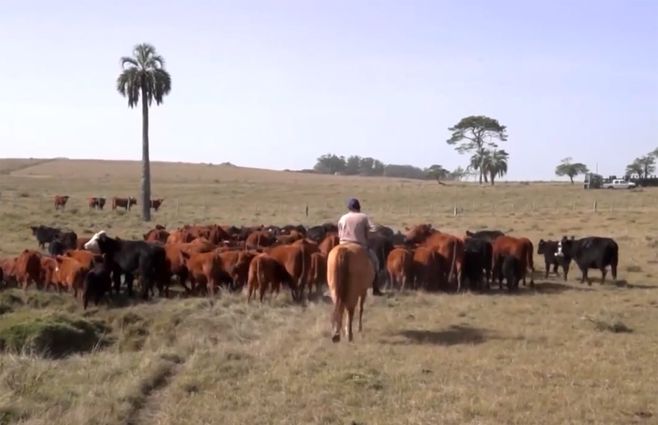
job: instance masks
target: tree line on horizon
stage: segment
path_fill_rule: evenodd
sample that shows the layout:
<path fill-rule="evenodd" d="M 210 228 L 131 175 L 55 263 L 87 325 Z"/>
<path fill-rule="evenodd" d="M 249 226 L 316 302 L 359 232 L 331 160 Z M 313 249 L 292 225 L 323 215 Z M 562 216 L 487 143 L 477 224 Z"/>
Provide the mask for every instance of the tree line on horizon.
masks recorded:
<path fill-rule="evenodd" d="M 435 180 L 440 183 L 442 179 L 458 181 L 474 175 L 479 176 L 479 184 L 486 183 L 495 184 L 495 178 L 504 176 L 507 172 L 509 155 L 505 150 L 499 149 L 497 141 L 503 142 L 507 140 L 506 127 L 502 125 L 496 120 L 485 116 L 467 116 L 448 129 L 453 135 L 445 142 L 454 146 L 460 154 L 471 153 L 469 163 L 465 168 L 460 166 L 451 172 L 438 164 L 434 164 L 426 168 L 421 168 L 413 165 L 385 164 L 381 161 L 370 157 L 362 157 L 354 155 L 347 157 L 329 153 L 318 158 L 313 170 L 318 173 L 331 174 L 374 176 Z"/>

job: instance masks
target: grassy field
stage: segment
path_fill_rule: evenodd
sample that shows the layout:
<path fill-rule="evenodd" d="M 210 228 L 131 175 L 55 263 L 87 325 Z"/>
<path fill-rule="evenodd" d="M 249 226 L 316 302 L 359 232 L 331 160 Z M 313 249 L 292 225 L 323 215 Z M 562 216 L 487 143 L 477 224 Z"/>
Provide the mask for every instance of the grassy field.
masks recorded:
<path fill-rule="evenodd" d="M 211 300 L 198 298 L 162 300 L 136 304 L 125 299 L 83 312 L 70 295 L 12 290 L 0 291 L 0 337 L 20 339 L 20 330 L 54 322 L 66 329 L 80 325 L 95 336 L 80 353 L 52 359 L 30 352 L 0 354 L 0 423 L 51 424 L 598 424 L 658 423 L 658 221 L 658 190 L 619 191 L 584 191 L 580 185 L 541 183 L 510 183 L 487 188 L 469 184 L 440 186 L 433 182 L 309 175 L 223 166 L 153 163 L 153 196 L 166 199 L 153 221 L 171 228 L 185 223 L 256 224 L 315 223 L 338 219 L 349 196 L 357 196 L 376 222 L 400 229 L 415 223 L 430 222 L 443 231 L 462 235 L 465 229 L 499 229 L 533 239 L 591 235 L 612 236 L 620 243 L 619 283 L 588 286 L 574 282 L 580 272 L 572 271 L 568 284 L 556 278 L 543 279 L 543 261 L 535 255 L 537 287 L 516 294 L 392 294 L 367 300 L 363 331 L 352 344 L 329 342 L 329 301 L 293 306 L 287 293 L 264 304 L 247 305 L 244 296 L 223 294 Z M 104 228 L 111 235 L 139 238 L 150 226 L 139 222 L 139 207 L 130 212 L 87 210 L 87 196 L 138 196 L 138 162 L 0 160 L 0 256 L 14 255 L 24 247 L 37 248 L 28 226 L 36 223 L 66 227 L 82 235 Z M 65 211 L 55 211 L 51 201 L 54 194 L 71 195 Z"/>

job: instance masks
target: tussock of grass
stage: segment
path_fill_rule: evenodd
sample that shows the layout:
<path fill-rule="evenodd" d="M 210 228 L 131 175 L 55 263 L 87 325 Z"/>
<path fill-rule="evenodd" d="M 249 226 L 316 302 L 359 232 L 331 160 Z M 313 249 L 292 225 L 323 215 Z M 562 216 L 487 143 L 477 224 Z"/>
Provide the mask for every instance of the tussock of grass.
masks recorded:
<path fill-rule="evenodd" d="M 75 353 L 88 352 L 101 344 L 103 335 L 109 330 L 100 322 L 94 322 L 63 315 L 34 316 L 21 313 L 8 313 L 0 322 L 0 350 L 15 353 L 27 352 L 46 357 L 58 358 Z"/>
<path fill-rule="evenodd" d="M 611 317 L 607 315 L 603 315 L 600 317 L 585 317 L 585 319 L 594 324 L 595 329 L 599 331 L 605 331 L 615 333 L 631 333 L 634 331 L 629 327 L 620 319 L 616 317 Z"/>

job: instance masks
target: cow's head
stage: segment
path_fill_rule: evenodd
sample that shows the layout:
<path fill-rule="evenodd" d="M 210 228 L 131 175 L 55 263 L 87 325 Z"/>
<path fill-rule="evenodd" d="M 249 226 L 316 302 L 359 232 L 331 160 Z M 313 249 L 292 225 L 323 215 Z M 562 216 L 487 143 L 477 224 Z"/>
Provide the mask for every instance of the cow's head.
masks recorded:
<path fill-rule="evenodd" d="M 135 197 L 129 197 L 128 201 L 129 203 L 129 205 L 137 205 L 137 201 Z"/>
<path fill-rule="evenodd" d="M 539 240 L 538 245 L 537 254 L 540 255 L 544 253 L 546 246 L 546 241 L 545 241 L 542 239 Z"/>
<path fill-rule="evenodd" d="M 36 234 L 40 226 L 30 226 L 30 228 L 32 232 L 33 235 L 37 235 Z"/>
<path fill-rule="evenodd" d="M 421 243 L 425 241 L 429 236 L 436 232 L 436 230 L 432 228 L 432 224 L 422 224 L 414 226 L 411 230 L 409 230 L 405 236 L 405 243 Z"/>
<path fill-rule="evenodd" d="M 556 253 L 555 252 L 556 257 L 563 258 L 570 256 L 575 238 L 573 235 L 570 240 L 566 236 L 562 236 L 564 237 L 559 241 L 558 241 Z"/>
<path fill-rule="evenodd" d="M 103 247 L 106 242 L 108 237 L 105 231 L 101 230 L 92 236 L 89 241 L 84 244 L 84 249 L 88 250 L 95 253 L 103 253 Z"/>

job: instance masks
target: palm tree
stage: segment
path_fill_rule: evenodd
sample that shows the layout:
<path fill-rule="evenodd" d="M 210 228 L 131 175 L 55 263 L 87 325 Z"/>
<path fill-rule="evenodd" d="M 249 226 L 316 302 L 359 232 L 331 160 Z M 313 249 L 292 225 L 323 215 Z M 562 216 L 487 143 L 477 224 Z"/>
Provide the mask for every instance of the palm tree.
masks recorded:
<path fill-rule="evenodd" d="M 505 175 L 508 169 L 508 160 L 509 154 L 503 150 L 495 150 L 491 151 L 487 151 L 483 159 L 481 167 L 483 173 L 488 173 L 490 178 L 490 182 L 493 187 L 494 181 L 496 177 L 501 177 Z"/>
<path fill-rule="evenodd" d="M 121 57 L 121 65 L 123 69 L 117 80 L 117 89 L 121 95 L 128 98 L 128 104 L 131 109 L 139 103 L 140 95 L 142 100 L 142 174 L 141 189 L 142 215 L 144 221 L 150 221 L 150 174 L 148 129 L 149 125 L 148 111 L 154 99 L 157 105 L 163 102 L 163 97 L 171 91 L 171 79 L 169 74 L 164 68 L 164 58 L 158 54 L 153 46 L 146 43 L 135 45 L 132 57 Z"/>

